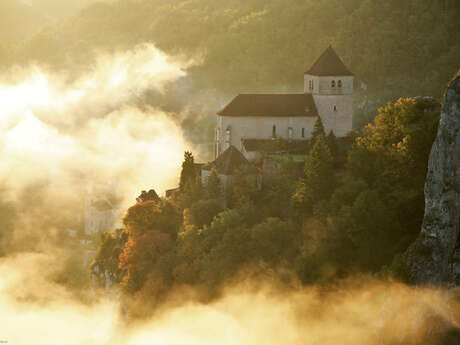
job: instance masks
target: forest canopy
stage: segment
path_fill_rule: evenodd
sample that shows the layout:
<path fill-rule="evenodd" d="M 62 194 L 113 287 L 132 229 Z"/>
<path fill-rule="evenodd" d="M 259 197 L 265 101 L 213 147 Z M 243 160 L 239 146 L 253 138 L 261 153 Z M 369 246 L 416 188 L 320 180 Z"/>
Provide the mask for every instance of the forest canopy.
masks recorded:
<path fill-rule="evenodd" d="M 241 277 L 269 277 L 280 280 L 287 284 L 326 284 L 358 272 L 406 279 L 403 264 L 406 250 L 419 233 L 424 210 L 423 189 L 431 145 L 436 135 L 440 112 L 439 103 L 431 98 L 402 98 L 381 108 L 374 121 L 365 127 L 363 134 L 355 137 L 351 146 L 324 132 L 321 120 L 317 120 L 315 137 L 310 140 L 304 161 L 294 161 L 289 154 L 282 155 L 279 168 L 263 172 L 263 185 L 260 189 L 244 164 L 234 175 L 235 183 L 223 194 L 215 171 L 203 182 L 193 169 L 193 154 L 185 151 L 181 177 L 184 186 L 172 197 L 145 201 L 141 199 L 126 212 L 123 229 L 102 236 L 99 251 L 93 265 L 93 273 L 99 281 L 105 282 L 107 277 L 142 305 L 158 304 L 168 292 L 187 285 L 202 290 L 206 299 L 218 295 L 223 286 Z"/>
<path fill-rule="evenodd" d="M 214 104 L 216 97 L 222 101 L 228 100 L 228 96 L 242 90 L 259 89 L 281 90 L 302 89 L 302 74 L 331 43 L 360 82 L 356 99 L 356 125 L 364 125 L 377 109 L 388 101 L 402 97 L 424 95 L 439 98 L 446 82 L 459 67 L 460 45 L 459 25 L 460 3 L 455 0 L 434 1 L 430 0 L 387 1 L 367 0 L 307 0 L 303 1 L 259 0 L 218 2 L 209 0 L 120 0 L 109 2 L 93 2 L 71 17 L 32 27 L 28 35 L 12 30 L 2 30 L 6 44 L 0 48 L 0 66 L 36 61 L 57 68 L 85 68 L 92 59 L 95 51 L 126 49 L 140 43 L 151 42 L 169 54 L 186 56 L 201 63 L 189 69 L 189 83 L 184 85 L 190 94 L 189 101 L 198 96 L 198 90 L 210 90 L 209 103 Z M 166 104 L 170 109 L 184 106 L 178 97 Z M 8 16 L 18 10 L 11 7 L 0 10 L 0 16 Z M 210 116 L 216 112 L 216 105 L 207 110 Z"/>

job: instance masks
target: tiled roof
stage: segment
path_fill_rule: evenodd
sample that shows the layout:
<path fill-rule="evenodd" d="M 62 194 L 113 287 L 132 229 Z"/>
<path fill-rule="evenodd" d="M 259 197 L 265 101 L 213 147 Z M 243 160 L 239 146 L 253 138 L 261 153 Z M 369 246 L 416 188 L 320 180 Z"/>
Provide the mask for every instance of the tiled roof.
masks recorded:
<path fill-rule="evenodd" d="M 215 167 L 218 173 L 224 175 L 233 175 L 237 169 L 243 165 L 247 165 L 251 166 L 248 161 L 241 152 L 231 145 L 228 149 L 218 156 L 216 160 L 210 163 L 203 167 L 204 170 L 210 170 Z"/>
<path fill-rule="evenodd" d="M 305 74 L 317 76 L 353 76 L 353 73 L 351 73 L 330 45 L 324 52 L 316 61 L 312 66 Z"/>
<path fill-rule="evenodd" d="M 233 116 L 237 117 L 250 116 L 284 116 L 288 117 L 295 116 L 305 116 L 314 117 L 318 115 L 317 110 L 312 95 L 300 93 L 298 94 L 240 94 L 233 99 L 229 104 L 216 114 L 223 116 Z"/>
<path fill-rule="evenodd" d="M 101 200 L 93 201 L 91 206 L 95 208 L 100 212 L 108 211 L 113 209 L 113 206 L 106 200 Z"/>
<path fill-rule="evenodd" d="M 243 139 L 243 143 L 244 149 L 248 152 L 265 152 L 269 153 L 278 152 L 285 152 L 304 151 L 308 150 L 309 144 L 309 140 L 294 140 L 290 141 L 286 140 L 266 139 Z"/>

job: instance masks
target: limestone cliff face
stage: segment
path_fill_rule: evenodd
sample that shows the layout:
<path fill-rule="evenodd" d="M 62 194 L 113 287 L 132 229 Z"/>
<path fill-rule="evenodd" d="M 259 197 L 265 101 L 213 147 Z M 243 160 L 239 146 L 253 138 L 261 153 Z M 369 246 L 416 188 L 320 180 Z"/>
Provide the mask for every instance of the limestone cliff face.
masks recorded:
<path fill-rule="evenodd" d="M 409 249 L 407 255 L 407 270 L 409 278 L 415 284 L 454 284 L 460 287 L 460 232 L 459 227 L 460 203 L 460 70 L 449 84 L 446 90 L 437 137 L 433 145 L 429 161 L 428 172 L 425 187 L 425 214 L 420 235 L 416 241 Z"/>

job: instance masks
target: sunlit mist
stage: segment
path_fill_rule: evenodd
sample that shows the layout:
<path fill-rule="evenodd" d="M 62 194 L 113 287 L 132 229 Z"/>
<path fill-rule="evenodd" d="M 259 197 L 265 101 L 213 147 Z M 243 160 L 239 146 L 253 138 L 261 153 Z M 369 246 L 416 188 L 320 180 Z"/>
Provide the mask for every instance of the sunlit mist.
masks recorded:
<path fill-rule="evenodd" d="M 2 155 L 0 166 L 0 178 L 13 193 L 26 185 L 41 181 L 45 181 L 73 188 L 76 182 L 80 187 L 83 179 L 88 183 L 113 181 L 123 194 L 132 199 L 140 189 L 153 187 L 161 193 L 166 188 L 175 186 L 179 166 L 185 146 L 180 129 L 169 116 L 151 107 L 139 108 L 136 102 L 138 96 L 150 88 L 161 92 L 166 84 L 184 76 L 184 64 L 173 60 L 149 45 L 144 45 L 127 52 L 99 57 L 91 72 L 69 82 L 65 76 L 49 74 L 37 67 L 17 68 L 8 75 L 0 79 L 0 101 L 2 105 L 0 122 Z"/>

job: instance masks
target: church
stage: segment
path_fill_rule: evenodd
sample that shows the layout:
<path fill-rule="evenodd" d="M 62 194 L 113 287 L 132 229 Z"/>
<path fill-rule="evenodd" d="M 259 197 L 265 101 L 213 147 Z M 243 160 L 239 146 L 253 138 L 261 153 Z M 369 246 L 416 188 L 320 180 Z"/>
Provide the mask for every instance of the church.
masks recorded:
<path fill-rule="evenodd" d="M 337 137 L 345 137 L 352 129 L 354 75 L 345 65 L 330 45 L 304 75 L 304 90 L 296 93 L 273 93 L 267 94 L 257 93 L 239 94 L 217 113 L 217 126 L 215 132 L 215 154 L 216 158 L 233 145 L 249 160 L 255 160 L 258 156 L 258 149 L 266 143 L 275 139 L 284 139 L 289 142 L 306 142 L 311 136 L 315 121 L 320 116 L 327 134 L 332 130 Z"/>

